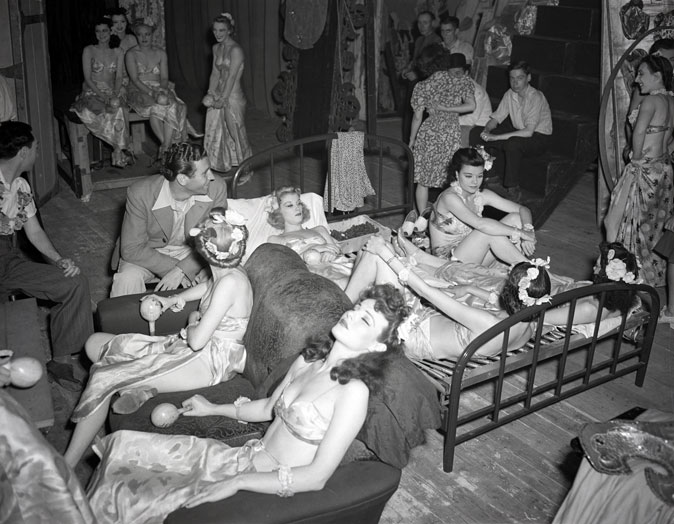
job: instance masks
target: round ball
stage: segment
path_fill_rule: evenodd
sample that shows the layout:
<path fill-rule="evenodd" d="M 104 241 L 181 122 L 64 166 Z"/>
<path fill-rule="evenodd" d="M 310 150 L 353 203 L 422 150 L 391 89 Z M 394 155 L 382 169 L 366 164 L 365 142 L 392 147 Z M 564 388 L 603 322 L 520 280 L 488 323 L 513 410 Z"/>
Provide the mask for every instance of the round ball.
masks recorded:
<path fill-rule="evenodd" d="M 167 403 L 163 403 L 156 406 L 151 413 L 151 422 L 157 427 L 166 428 L 173 424 L 177 419 L 179 415 L 178 410 L 173 404 Z"/>
<path fill-rule="evenodd" d="M 120 107 L 121 103 L 120 99 L 117 97 L 113 97 L 109 99 L 108 104 L 111 109 L 117 109 Z"/>
<path fill-rule="evenodd" d="M 29 388 L 36 384 L 42 376 L 43 372 L 42 366 L 37 359 L 30 357 L 19 357 L 10 361 L 10 381 L 15 387 L 24 388 Z"/>
<path fill-rule="evenodd" d="M 215 104 L 215 100 L 213 96 L 209 94 L 208 94 L 203 98 L 202 103 L 205 107 L 211 107 Z"/>
<path fill-rule="evenodd" d="M 162 105 L 168 105 L 169 103 L 169 99 L 167 95 L 165 94 L 159 94 L 157 97 L 157 104 Z"/>
<path fill-rule="evenodd" d="M 321 253 L 313 248 L 308 250 L 303 253 L 303 258 L 306 263 L 310 265 L 315 265 L 321 263 Z"/>
<path fill-rule="evenodd" d="M 149 322 L 154 321 L 158 319 L 162 312 L 162 307 L 160 302 L 153 298 L 149 298 L 142 301 L 140 305 L 140 314 L 142 318 Z"/>

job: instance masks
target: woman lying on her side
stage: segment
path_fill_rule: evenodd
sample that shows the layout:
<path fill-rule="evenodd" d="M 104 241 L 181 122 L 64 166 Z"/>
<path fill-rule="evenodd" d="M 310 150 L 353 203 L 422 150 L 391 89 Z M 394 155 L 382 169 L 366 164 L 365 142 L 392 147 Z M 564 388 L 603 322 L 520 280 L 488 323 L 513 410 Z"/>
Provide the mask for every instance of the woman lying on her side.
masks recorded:
<path fill-rule="evenodd" d="M 301 201 L 301 189 L 291 186 L 285 186 L 274 191 L 269 197 L 269 203 L 267 207 L 267 222 L 277 229 L 282 230 L 281 234 L 269 236 L 268 242 L 285 245 L 293 250 L 301 256 L 311 271 L 334 281 L 343 289 L 348 281 L 353 263 L 341 255 L 340 249 L 335 240 L 324 226 L 319 225 L 312 228 L 307 228 L 303 225 L 310 217 L 310 211 L 306 204 Z"/>
<path fill-rule="evenodd" d="M 209 263 L 212 279 L 169 297 L 154 295 L 145 296 L 143 300 L 156 300 L 161 304 L 162 312 L 168 309 L 181 310 L 188 301 L 200 299 L 199 309 L 190 315 L 188 326 L 178 334 L 163 336 L 148 336 L 140 334 L 124 334 L 115 336 L 107 333 L 94 333 L 85 345 L 87 354 L 94 364 L 91 369 L 90 379 L 72 416 L 77 425 L 64 457 L 71 466 L 76 465 L 107 417 L 111 396 L 118 391 L 122 394 L 112 407 L 117 413 L 133 413 L 147 400 L 159 392 L 185 391 L 217 384 L 228 380 L 244 369 L 246 352 L 242 342 L 252 308 L 253 299 L 252 288 L 245 271 L 240 263 L 245 251 L 248 234 L 243 217 L 233 211 L 217 207 L 212 209 L 208 217 L 189 232 L 195 237 L 196 251 Z"/>
<path fill-rule="evenodd" d="M 459 357 L 472 340 L 502 320 L 526 307 L 550 301 L 550 277 L 547 271 L 549 261 L 539 259 L 516 264 L 510 271 L 499 295 L 471 286 L 458 286 L 442 289 L 428 284 L 415 270 L 407 258 L 399 258 L 393 245 L 373 236 L 355 267 L 345 293 L 350 297 L 356 296 L 359 288 L 374 283 L 389 282 L 401 288 L 412 310 L 411 314 L 400 330 L 407 355 L 414 358 L 436 359 Z M 593 283 L 615 281 L 634 282 L 639 274 L 636 258 L 619 244 L 602 244 L 600 257 L 595 268 Z M 615 292 L 606 297 L 601 319 L 617 315 L 631 307 L 633 298 L 629 292 Z M 521 348 L 534 333 L 535 321 L 518 323 L 510 330 L 508 348 L 513 349 Z M 599 304 L 595 297 L 578 302 L 574 317 L 574 324 L 594 322 Z M 545 323 L 552 325 L 566 325 L 567 315 L 565 308 L 556 308 L 545 313 Z M 502 337 L 495 337 L 478 351 L 478 355 L 488 356 L 501 350 Z M 487 302 L 491 307 L 472 307 L 460 300 L 471 293 Z M 418 250 L 410 242 L 399 237 L 402 252 L 412 253 Z M 414 254 L 426 263 L 431 261 L 428 254 L 424 259 L 420 251 Z M 434 308 L 422 305 L 420 298 L 426 299 Z"/>
<path fill-rule="evenodd" d="M 171 512 L 182 506 L 191 507 L 229 497 L 241 490 L 291 497 L 295 492 L 320 490 L 332 475 L 365 421 L 370 391 L 379 387 L 383 369 L 391 357 L 401 351 L 397 328 L 409 312 L 401 295 L 393 286 L 383 285 L 366 289 L 355 308 L 344 313 L 332 330 L 332 336 L 309 345 L 291 367 L 280 385 L 269 398 L 251 401 L 240 397 L 234 404 L 215 405 L 197 394 L 183 402 L 186 416 L 218 415 L 249 422 L 273 420 L 262 439 L 248 441 L 243 447 L 233 448 L 217 440 L 178 435 L 163 435 L 123 430 L 104 438 L 98 446 L 102 461 L 94 475 L 89 491 L 90 503 L 100 523 L 115 522 L 160 522 Z"/>

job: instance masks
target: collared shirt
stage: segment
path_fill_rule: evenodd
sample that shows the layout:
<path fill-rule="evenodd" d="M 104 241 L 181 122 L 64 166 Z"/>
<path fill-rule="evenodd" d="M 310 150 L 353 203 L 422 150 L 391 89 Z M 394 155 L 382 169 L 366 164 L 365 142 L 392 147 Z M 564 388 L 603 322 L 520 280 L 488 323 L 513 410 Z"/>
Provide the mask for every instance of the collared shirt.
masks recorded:
<path fill-rule="evenodd" d="M 0 170 L 0 235 L 11 235 L 16 231 L 21 230 L 28 219 L 36 215 L 37 211 L 30 186 L 26 180 L 19 176 L 14 179 L 9 185 Z"/>
<path fill-rule="evenodd" d="M 462 126 L 485 126 L 492 114 L 492 108 L 490 100 L 484 88 L 478 83 L 471 79 L 474 87 L 474 95 L 476 103 L 476 109 L 471 113 L 459 116 L 459 124 Z"/>
<path fill-rule="evenodd" d="M 162 249 L 171 251 L 164 254 L 172 254 L 177 258 L 185 258 L 180 256 L 176 256 L 175 249 L 170 249 L 178 247 L 182 250 L 186 247 L 186 241 L 184 229 L 185 217 L 187 213 L 196 201 L 212 202 L 212 199 L 207 195 L 192 195 L 188 199 L 181 201 L 177 201 L 173 196 L 170 190 L 170 185 L 168 180 L 164 180 L 158 196 L 153 206 L 152 211 L 168 207 L 172 209 L 174 218 L 172 230 L 166 248 L 158 248 L 160 252 Z"/>
<path fill-rule="evenodd" d="M 514 128 L 520 130 L 525 129 L 528 125 L 533 124 L 535 132 L 547 135 L 552 135 L 552 119 L 549 105 L 543 93 L 530 85 L 524 91 L 524 100 L 523 103 L 519 95 L 510 89 L 504 95 L 497 109 L 491 116 L 501 124 L 509 115 Z"/>
<path fill-rule="evenodd" d="M 457 38 L 449 48 L 443 41 L 443 46 L 451 52 L 449 53 L 459 53 L 464 55 L 468 64 L 470 64 L 473 62 L 474 50 L 471 44 Z"/>

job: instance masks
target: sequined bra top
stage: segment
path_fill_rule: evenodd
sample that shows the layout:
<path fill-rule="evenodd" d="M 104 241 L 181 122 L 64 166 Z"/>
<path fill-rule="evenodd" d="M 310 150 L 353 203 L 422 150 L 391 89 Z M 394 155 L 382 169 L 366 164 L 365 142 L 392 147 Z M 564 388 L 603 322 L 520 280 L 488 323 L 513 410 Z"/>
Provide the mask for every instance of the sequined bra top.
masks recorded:
<path fill-rule="evenodd" d="M 115 59 L 107 65 L 93 57 L 92 56 L 91 63 L 91 69 L 92 73 L 99 74 L 103 72 L 106 67 L 112 73 L 116 72 L 117 68 L 117 63 Z"/>
<path fill-rule="evenodd" d="M 285 401 L 284 397 L 285 389 L 277 401 L 274 407 L 275 416 L 282 420 L 284 425 L 292 435 L 304 442 L 314 445 L 319 445 L 324 437 L 331 420 L 322 415 L 315 406 L 313 402 L 305 401 L 295 401 L 288 406 Z"/>

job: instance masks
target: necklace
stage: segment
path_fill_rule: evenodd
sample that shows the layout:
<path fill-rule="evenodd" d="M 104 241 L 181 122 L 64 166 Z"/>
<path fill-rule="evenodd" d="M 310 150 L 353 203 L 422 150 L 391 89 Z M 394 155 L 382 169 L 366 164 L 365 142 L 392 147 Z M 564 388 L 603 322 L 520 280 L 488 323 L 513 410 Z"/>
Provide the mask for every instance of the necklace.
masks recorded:
<path fill-rule="evenodd" d="M 674 92 L 666 90 L 665 88 L 661 88 L 661 89 L 654 90 L 647 94 L 653 95 L 657 95 L 662 94 L 670 96 L 674 96 Z"/>

